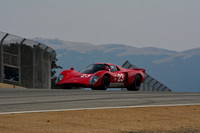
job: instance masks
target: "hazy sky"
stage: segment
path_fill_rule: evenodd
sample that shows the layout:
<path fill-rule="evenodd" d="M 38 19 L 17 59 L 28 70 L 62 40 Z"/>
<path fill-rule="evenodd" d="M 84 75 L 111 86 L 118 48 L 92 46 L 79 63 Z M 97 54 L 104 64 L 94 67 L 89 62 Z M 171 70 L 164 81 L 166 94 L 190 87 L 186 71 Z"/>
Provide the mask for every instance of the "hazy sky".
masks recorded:
<path fill-rule="evenodd" d="M 27 38 L 41 37 L 44 38 L 56 38 L 68 41 L 85 42 L 96 44 L 114 43 L 119 44 L 125 44 L 137 47 L 157 47 L 180 51 L 193 48 L 200 47 L 200 0 L 0 0 L 0 31 L 6 32 Z"/>

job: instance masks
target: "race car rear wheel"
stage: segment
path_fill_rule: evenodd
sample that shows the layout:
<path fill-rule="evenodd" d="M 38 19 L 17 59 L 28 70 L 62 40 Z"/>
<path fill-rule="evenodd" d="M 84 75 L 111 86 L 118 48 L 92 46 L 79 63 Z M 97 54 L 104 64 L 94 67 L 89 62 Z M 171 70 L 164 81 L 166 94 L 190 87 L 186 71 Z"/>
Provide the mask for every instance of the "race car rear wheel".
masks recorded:
<path fill-rule="evenodd" d="M 142 80 L 140 76 L 141 75 L 136 75 L 134 80 L 134 84 L 133 82 L 132 86 L 128 87 L 127 90 L 132 91 L 138 91 L 140 88 Z"/>

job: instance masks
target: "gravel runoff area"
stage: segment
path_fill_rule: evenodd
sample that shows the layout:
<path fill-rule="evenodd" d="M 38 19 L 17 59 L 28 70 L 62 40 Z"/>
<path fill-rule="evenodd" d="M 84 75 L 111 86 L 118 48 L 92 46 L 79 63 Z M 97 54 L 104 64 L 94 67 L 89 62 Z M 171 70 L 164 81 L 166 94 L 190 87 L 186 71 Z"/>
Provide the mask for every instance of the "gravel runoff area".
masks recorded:
<path fill-rule="evenodd" d="M 38 113 L 12 114 L 5 114 L 0 115 L 0 133 L 80 133 L 116 133 L 166 133 L 200 133 L 200 105 L 176 106 L 154 107 L 125 108 L 121 109 L 107 109 L 85 110 L 69 111 Z"/>

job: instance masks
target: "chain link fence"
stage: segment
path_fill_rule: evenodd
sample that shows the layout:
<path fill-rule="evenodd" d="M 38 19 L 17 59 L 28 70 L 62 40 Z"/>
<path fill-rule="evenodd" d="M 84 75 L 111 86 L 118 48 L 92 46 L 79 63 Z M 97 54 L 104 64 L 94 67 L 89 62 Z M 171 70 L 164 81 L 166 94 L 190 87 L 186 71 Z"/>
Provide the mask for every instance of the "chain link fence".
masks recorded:
<path fill-rule="evenodd" d="M 171 91 L 171 89 L 170 89 L 166 86 L 164 85 L 160 82 L 151 76 L 149 74 L 145 73 L 145 82 L 141 84 L 141 86 L 139 90 L 142 91 Z M 138 68 L 138 67 L 132 64 L 128 61 L 126 61 L 122 66 L 122 67 L 127 68 Z"/>
<path fill-rule="evenodd" d="M 56 59 L 56 52 L 51 48 L 43 44 L 30 40 L 13 35 L 7 34 L 9 33 L 0 32 L 0 82 L 2 83 L 6 83 L 25 87 L 30 88 L 51 88 L 51 62 Z"/>

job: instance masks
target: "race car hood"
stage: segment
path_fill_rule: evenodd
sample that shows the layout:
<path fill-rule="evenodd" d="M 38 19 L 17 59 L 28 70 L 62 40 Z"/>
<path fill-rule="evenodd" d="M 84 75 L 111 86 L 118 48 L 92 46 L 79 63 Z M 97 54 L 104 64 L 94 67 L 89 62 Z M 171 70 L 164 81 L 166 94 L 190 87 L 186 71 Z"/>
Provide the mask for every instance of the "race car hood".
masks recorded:
<path fill-rule="evenodd" d="M 88 74 L 80 73 L 80 72 L 73 75 L 68 75 L 70 76 L 64 75 L 63 81 L 62 79 L 58 84 L 58 85 L 61 84 L 77 84 L 78 85 L 79 84 L 85 86 L 89 86 L 90 84 L 90 79 L 95 75 L 93 74 Z"/>

